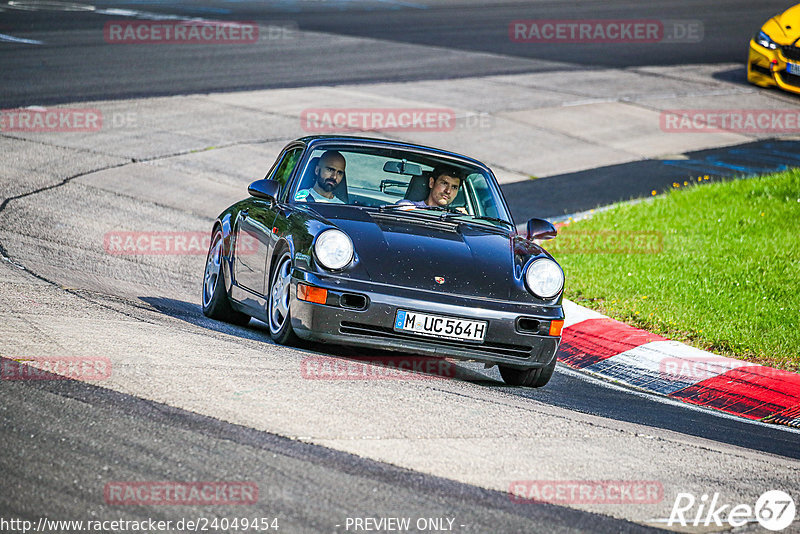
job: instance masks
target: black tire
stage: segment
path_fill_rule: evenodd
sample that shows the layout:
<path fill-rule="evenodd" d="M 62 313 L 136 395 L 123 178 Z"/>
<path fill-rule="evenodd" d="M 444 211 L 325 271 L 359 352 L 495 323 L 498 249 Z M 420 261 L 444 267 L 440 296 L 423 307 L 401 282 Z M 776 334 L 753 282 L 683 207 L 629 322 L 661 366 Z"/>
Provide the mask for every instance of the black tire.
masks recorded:
<path fill-rule="evenodd" d="M 554 371 L 556 363 L 556 357 L 547 365 L 541 368 L 529 369 L 517 369 L 499 365 L 499 370 L 503 379 L 507 384 L 515 386 L 520 386 L 537 388 L 542 387 L 548 383 Z"/>
<path fill-rule="evenodd" d="M 222 260 L 223 234 L 218 227 L 213 233 L 211 243 L 207 257 L 206 266 L 204 273 L 203 285 L 201 298 L 202 310 L 207 317 L 241 326 L 249 324 L 250 316 L 232 308 L 225 287 Z"/>
<path fill-rule="evenodd" d="M 291 325 L 291 319 L 289 306 L 291 286 L 292 259 L 288 248 L 284 245 L 277 255 L 271 269 L 267 311 L 270 336 L 277 344 L 291 346 L 298 345 L 300 341 Z"/>

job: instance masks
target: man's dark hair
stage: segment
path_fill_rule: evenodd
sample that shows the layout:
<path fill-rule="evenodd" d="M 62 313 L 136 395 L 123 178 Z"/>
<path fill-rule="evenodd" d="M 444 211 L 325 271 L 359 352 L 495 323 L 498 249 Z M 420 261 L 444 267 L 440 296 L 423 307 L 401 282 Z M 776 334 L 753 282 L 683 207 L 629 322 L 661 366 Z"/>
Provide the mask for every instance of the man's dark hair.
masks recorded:
<path fill-rule="evenodd" d="M 464 179 L 462 171 L 450 165 L 441 163 L 435 166 L 430 176 L 436 180 L 440 176 L 444 175 L 459 179 L 462 183 Z"/>

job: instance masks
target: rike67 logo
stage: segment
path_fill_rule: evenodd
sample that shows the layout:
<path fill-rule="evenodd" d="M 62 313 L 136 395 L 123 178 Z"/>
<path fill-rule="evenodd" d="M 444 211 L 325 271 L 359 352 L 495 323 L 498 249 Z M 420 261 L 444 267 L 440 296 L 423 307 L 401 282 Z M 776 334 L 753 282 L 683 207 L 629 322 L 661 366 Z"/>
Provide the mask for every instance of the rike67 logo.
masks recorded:
<path fill-rule="evenodd" d="M 764 493 L 757 500 L 754 506 L 747 504 L 738 504 L 734 505 L 721 501 L 719 493 L 715 493 L 710 497 L 705 493 L 698 499 L 690 493 L 678 493 L 667 523 L 668 526 L 718 526 L 729 525 L 733 527 L 741 527 L 750 522 L 758 522 L 763 528 L 773 531 L 780 531 L 792 524 L 796 515 L 796 510 L 794 501 L 790 495 L 783 491 L 777 490 L 772 490 Z"/>

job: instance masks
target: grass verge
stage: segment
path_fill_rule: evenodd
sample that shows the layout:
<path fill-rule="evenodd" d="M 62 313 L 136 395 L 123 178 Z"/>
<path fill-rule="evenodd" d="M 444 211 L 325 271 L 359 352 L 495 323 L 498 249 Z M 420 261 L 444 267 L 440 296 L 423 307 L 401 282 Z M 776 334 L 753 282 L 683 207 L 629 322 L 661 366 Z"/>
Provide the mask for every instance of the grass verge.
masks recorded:
<path fill-rule="evenodd" d="M 760 177 L 696 186 L 672 191 L 637 204 L 624 204 L 561 228 L 557 239 L 544 245 L 563 266 L 567 280 L 565 296 L 578 303 L 635 326 L 720 354 L 793 371 L 800 371 L 800 169 Z"/>

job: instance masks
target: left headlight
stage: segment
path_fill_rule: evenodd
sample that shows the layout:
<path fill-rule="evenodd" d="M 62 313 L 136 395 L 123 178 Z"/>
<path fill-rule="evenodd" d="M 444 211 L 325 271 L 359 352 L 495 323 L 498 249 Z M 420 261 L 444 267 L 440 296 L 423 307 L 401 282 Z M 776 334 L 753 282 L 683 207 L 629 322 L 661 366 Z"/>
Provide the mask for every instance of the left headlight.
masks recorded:
<path fill-rule="evenodd" d="M 335 229 L 329 229 L 322 232 L 317 238 L 314 248 L 316 258 L 323 267 L 330 270 L 337 270 L 342 269 L 351 263 L 354 253 L 354 249 L 350 238 L 342 231 Z"/>
<path fill-rule="evenodd" d="M 756 43 L 765 48 L 773 50 L 777 48 L 777 44 L 770 38 L 770 36 L 763 31 L 759 31 L 759 32 L 754 39 Z"/>
<path fill-rule="evenodd" d="M 550 299 L 554 297 L 563 289 L 564 281 L 564 276 L 560 267 L 552 260 L 545 258 L 540 258 L 530 263 L 525 273 L 525 282 L 528 290 L 536 296 L 545 299 Z"/>

